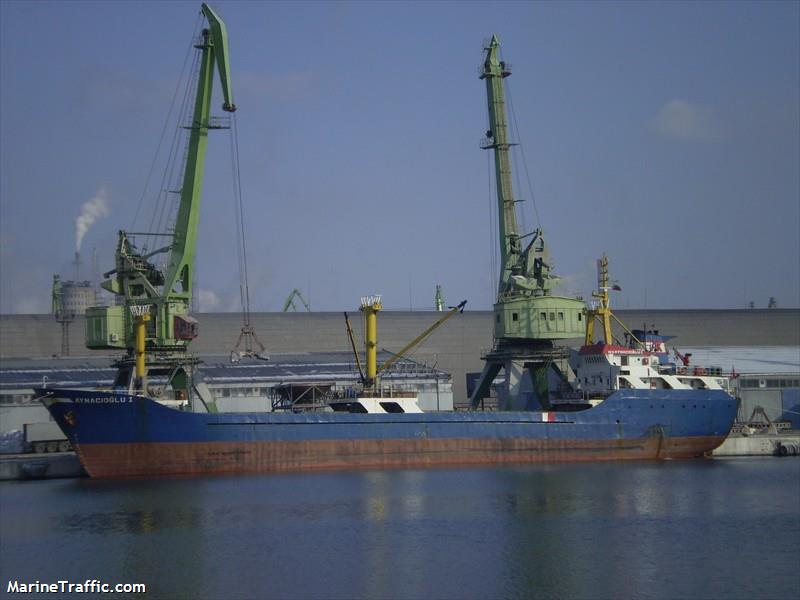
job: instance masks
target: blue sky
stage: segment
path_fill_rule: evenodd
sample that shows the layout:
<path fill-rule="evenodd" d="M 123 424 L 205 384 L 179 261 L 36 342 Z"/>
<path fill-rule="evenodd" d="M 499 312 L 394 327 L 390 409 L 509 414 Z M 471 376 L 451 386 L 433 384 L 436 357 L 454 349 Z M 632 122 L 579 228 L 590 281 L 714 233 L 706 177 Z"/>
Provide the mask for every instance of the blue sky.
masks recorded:
<path fill-rule="evenodd" d="M 484 84 L 477 77 L 484 39 L 497 32 L 513 72 L 509 84 L 532 189 L 528 185 L 519 150 L 514 159 L 526 230 L 537 226 L 533 198 L 566 292 L 588 294 L 595 282 L 595 260 L 605 251 L 622 290 L 613 301 L 622 308 L 738 308 L 750 301 L 763 308 L 773 295 L 781 308 L 800 306 L 800 2 L 489 3 L 485 2 L 217 2 L 212 4 L 228 26 L 237 117 L 252 310 L 279 310 L 292 288 L 300 288 L 317 311 L 353 309 L 362 294 L 383 293 L 386 308 L 431 308 L 436 284 L 442 284 L 448 304 L 468 298 L 472 309 L 490 309 L 496 285 L 488 153 L 477 146 L 487 127 Z M 150 215 L 133 220 L 199 13 L 199 2 L 4 2 L 0 12 L 0 313 L 47 313 L 53 273 L 72 279 L 77 219 L 88 201 L 103 197 L 82 242 L 83 277 L 89 277 L 92 251 L 96 251 L 100 271 L 112 269 L 116 230 L 146 227 Z M 237 310 L 239 297 L 228 133 L 215 131 L 209 144 L 196 277 L 201 310 Z"/>

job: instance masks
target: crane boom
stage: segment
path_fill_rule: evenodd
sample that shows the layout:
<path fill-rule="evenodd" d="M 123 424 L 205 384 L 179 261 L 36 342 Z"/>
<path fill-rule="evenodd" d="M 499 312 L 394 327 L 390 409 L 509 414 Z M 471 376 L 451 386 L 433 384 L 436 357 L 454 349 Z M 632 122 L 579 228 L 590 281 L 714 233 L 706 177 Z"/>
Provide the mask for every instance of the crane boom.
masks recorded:
<path fill-rule="evenodd" d="M 420 344 L 434 331 L 457 312 L 462 312 L 467 302 L 465 299 L 459 305 L 450 308 L 448 312 L 410 342 L 402 349 L 384 362 L 377 369 L 376 373 L 381 373 L 387 369 L 404 356 L 406 352 Z"/>
<path fill-rule="evenodd" d="M 204 3 L 201 10 L 208 20 L 209 28 L 203 30 L 201 43 L 196 46 L 202 53 L 194 110 L 190 131 L 186 164 L 180 194 L 180 201 L 168 266 L 165 273 L 164 297 L 187 301 L 191 300 L 193 268 L 197 238 L 201 192 L 208 135 L 214 70 L 215 64 L 219 73 L 224 100 L 222 107 L 224 111 L 232 112 L 236 110 L 233 100 L 230 77 L 228 39 L 225 25 L 209 6 Z"/>
<path fill-rule="evenodd" d="M 499 40 L 494 34 L 487 49 L 481 78 L 485 80 L 486 84 L 490 125 L 486 140 L 482 147 L 494 149 L 495 174 L 498 208 L 501 273 L 498 292 L 502 292 L 510 281 L 511 271 L 515 257 L 513 245 L 518 237 L 515 203 L 512 180 L 512 170 L 509 149 L 508 130 L 504 95 L 503 78 L 510 76 L 510 71 L 499 57 Z"/>

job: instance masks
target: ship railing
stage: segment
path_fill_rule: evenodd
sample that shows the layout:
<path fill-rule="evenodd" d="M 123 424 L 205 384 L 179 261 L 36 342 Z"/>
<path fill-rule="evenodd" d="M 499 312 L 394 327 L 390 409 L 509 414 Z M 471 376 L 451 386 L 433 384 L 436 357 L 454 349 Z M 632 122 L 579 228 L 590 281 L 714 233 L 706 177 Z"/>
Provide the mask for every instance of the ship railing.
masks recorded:
<path fill-rule="evenodd" d="M 668 364 L 664 365 L 660 365 L 659 372 L 669 374 L 683 376 L 695 376 L 726 377 L 730 376 L 726 373 L 724 373 L 722 368 L 715 366 L 711 367 L 689 366 L 677 366 L 673 364 Z"/>

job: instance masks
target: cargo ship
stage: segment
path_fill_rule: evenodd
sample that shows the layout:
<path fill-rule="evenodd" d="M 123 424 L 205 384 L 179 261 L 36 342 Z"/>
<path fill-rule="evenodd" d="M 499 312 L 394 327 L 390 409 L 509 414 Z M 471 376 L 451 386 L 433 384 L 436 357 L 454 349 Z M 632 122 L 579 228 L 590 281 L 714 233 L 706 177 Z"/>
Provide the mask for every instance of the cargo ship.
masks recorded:
<path fill-rule="evenodd" d="M 703 455 L 723 443 L 736 416 L 736 400 L 721 389 L 619 390 L 590 409 L 567 411 L 464 411 L 445 413 L 394 412 L 372 413 L 335 412 L 313 413 L 195 413 L 177 410 L 144 396 L 112 391 L 62 390 L 38 390 L 46 407 L 69 439 L 88 475 L 98 478 L 146 477 L 364 468 L 415 467 L 635 459 L 689 458 Z"/>
<path fill-rule="evenodd" d="M 89 390 L 40 388 L 37 393 L 72 444 L 87 474 L 97 478 L 253 473 L 310 470 L 503 464 L 540 462 L 686 458 L 699 457 L 719 446 L 729 433 L 737 412 L 737 401 L 725 390 L 727 379 L 723 376 L 679 374 L 673 364 L 662 364 L 658 354 L 633 336 L 627 346 L 597 342 L 569 352 L 568 363 L 574 377 L 562 380 L 538 400 L 548 409 L 481 411 L 423 412 L 412 395 L 384 394 L 376 378 L 383 366 L 375 366 L 376 314 L 380 307 L 380 297 L 362 298 L 362 309 L 367 315 L 367 367 L 362 394 L 332 402 L 327 411 L 307 412 L 220 413 L 192 411 L 189 404 L 182 406 L 160 402 L 129 389 Z"/>
<path fill-rule="evenodd" d="M 86 472 L 93 477 L 144 477 L 356 468 L 414 467 L 572 461 L 689 458 L 703 455 L 724 442 L 737 414 L 737 401 L 726 392 L 724 376 L 678 373 L 632 332 L 628 345 L 617 344 L 611 332 L 606 280 L 601 279 L 601 305 L 590 310 L 580 298 L 554 295 L 557 282 L 541 229 L 523 236 L 517 229 L 513 196 L 502 82 L 511 70 L 500 58 L 496 35 L 489 43 L 481 77 L 486 80 L 491 124 L 484 147 L 495 152 L 502 268 L 495 311 L 495 343 L 468 411 L 423 413 L 413 397 L 385 394 L 376 364 L 378 295 L 362 298 L 366 335 L 366 372 L 361 393 L 316 412 L 220 413 L 196 376 L 197 359 L 187 353 L 188 345 L 197 334 L 197 322 L 189 316 L 199 205 L 204 150 L 208 131 L 217 128 L 208 111 L 213 71 L 218 69 L 225 99 L 222 110 L 234 112 L 227 56 L 227 30 L 218 15 L 204 3 L 201 10 L 210 24 L 195 47 L 201 54 L 195 110 L 187 144 L 183 182 L 171 244 L 152 252 L 137 249 L 132 235 L 121 230 L 111 277 L 102 287 L 118 296 L 116 304 L 87 310 L 87 347 L 106 350 L 125 349 L 113 389 L 101 390 L 41 388 L 38 395 L 75 450 Z M 499 411 L 477 410 L 501 368 L 507 371 Z M 582 348 L 570 351 L 554 342 L 582 336 L 586 334 Z M 248 319 L 249 305 L 246 301 L 241 339 L 256 339 Z M 604 341 L 595 342 L 592 334 L 595 318 L 603 320 Z M 163 270 L 150 260 L 163 251 L 170 254 Z M 533 389 L 522 392 L 520 372 L 525 374 Z M 352 331 L 347 322 L 354 354 L 361 370 Z M 464 308 L 463 302 L 441 320 Z M 266 358 L 261 343 L 257 357 Z M 430 334 L 430 327 L 412 345 Z"/>
<path fill-rule="evenodd" d="M 385 393 L 379 376 L 389 365 L 453 315 L 463 310 L 464 302 L 450 311 L 404 348 L 381 365 L 377 365 L 377 314 L 382 308 L 380 296 L 362 297 L 360 310 L 364 313 L 366 366 L 360 394 L 334 400 L 323 410 L 300 412 L 216 413 L 212 399 L 192 403 L 187 396 L 198 386 L 159 395 L 159 401 L 136 388 L 141 379 L 129 363 L 121 360 L 115 388 L 108 390 L 42 388 L 35 390 L 74 448 L 86 472 L 92 477 L 110 478 L 232 474 L 312 470 L 502 464 L 571 461 L 676 459 L 703 456 L 725 441 L 737 413 L 737 402 L 726 390 L 729 379 L 708 369 L 697 375 L 667 362 L 662 347 L 653 347 L 630 332 L 627 345 L 616 344 L 609 325 L 608 293 L 603 291 L 598 306 L 586 311 L 588 324 L 600 319 L 606 340 L 593 342 L 591 325 L 580 349 L 561 348 L 565 361 L 550 364 L 544 374 L 547 390 L 533 397 L 535 405 L 522 410 L 422 412 L 413 394 Z M 356 363 L 361 374 L 361 362 L 345 315 Z M 607 262 L 604 256 L 600 284 L 606 284 Z"/>

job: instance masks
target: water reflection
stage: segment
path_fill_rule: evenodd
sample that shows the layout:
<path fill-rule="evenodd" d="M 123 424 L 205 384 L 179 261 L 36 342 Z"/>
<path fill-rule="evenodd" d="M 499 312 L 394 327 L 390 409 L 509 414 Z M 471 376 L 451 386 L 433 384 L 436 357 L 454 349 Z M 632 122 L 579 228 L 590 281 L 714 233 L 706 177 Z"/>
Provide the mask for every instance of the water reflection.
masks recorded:
<path fill-rule="evenodd" d="M 105 535 L 116 533 L 137 534 L 142 535 L 173 528 L 194 529 L 200 528 L 203 519 L 201 513 L 198 509 L 190 508 L 163 510 L 156 510 L 152 509 L 128 509 L 110 512 L 72 513 L 67 515 L 58 521 L 56 528 L 66 533 L 83 533 Z"/>
<path fill-rule="evenodd" d="M 561 465 L 510 468 L 373 471 L 131 482 L 58 481 L 0 486 L 0 575 L 83 579 L 88 575 L 149 583 L 154 597 L 403 598 L 579 598 L 754 597 L 760 592 L 749 574 L 759 572 L 776 596 L 799 597 L 800 587 L 793 561 L 800 536 L 800 461 L 714 461 L 654 463 Z"/>

